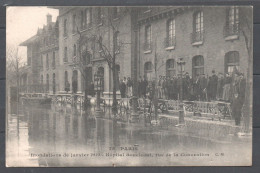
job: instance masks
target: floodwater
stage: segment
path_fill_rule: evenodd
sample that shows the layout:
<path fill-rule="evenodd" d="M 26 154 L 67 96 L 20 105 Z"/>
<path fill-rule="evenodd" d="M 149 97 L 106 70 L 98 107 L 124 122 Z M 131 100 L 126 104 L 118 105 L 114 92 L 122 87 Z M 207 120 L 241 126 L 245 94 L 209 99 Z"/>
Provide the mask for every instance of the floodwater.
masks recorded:
<path fill-rule="evenodd" d="M 215 141 L 215 140 L 189 136 L 179 132 L 179 128 L 168 130 L 163 130 L 159 128 L 147 127 L 139 123 L 117 123 L 112 121 L 106 113 L 106 118 L 95 118 L 93 113 L 84 114 L 80 111 L 71 108 L 52 105 L 49 107 L 31 107 L 19 105 L 19 113 L 8 114 L 7 119 L 7 142 L 6 159 L 7 166 L 16 166 L 20 167 L 27 166 L 33 167 L 37 166 L 62 167 L 89 166 L 157 166 L 206 165 L 250 165 L 252 156 L 251 143 L 246 140 L 242 140 L 237 137 L 233 136 L 224 141 Z"/>

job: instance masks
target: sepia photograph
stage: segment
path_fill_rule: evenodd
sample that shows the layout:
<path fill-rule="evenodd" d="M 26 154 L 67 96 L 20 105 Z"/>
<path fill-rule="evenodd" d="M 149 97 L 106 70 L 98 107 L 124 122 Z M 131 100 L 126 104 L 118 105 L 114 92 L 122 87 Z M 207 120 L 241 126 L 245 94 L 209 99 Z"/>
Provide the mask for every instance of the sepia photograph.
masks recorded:
<path fill-rule="evenodd" d="M 6 8 L 6 167 L 100 167 L 163 166 L 252 166 L 252 160 L 253 50 L 253 6 L 33 6 L 13 6 Z"/>

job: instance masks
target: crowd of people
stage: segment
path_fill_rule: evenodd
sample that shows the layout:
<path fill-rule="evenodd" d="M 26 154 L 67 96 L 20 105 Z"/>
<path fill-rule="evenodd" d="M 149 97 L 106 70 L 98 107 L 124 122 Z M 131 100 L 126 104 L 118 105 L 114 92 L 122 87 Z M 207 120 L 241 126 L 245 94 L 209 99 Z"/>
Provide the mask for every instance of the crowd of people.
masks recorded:
<path fill-rule="evenodd" d="M 216 74 L 215 70 L 212 70 L 212 74 L 210 76 L 203 74 L 198 75 L 193 78 L 186 72 L 181 78 L 181 75 L 167 76 L 159 76 L 158 81 L 152 80 L 148 81 L 146 77 L 139 77 L 137 86 L 138 90 L 138 98 L 146 98 L 153 99 L 156 93 L 158 99 L 171 100 L 179 100 L 182 95 L 182 100 L 193 101 L 206 101 L 204 102 L 217 101 L 231 103 L 232 114 L 236 121 L 236 125 L 240 125 L 241 111 L 244 103 L 245 97 L 246 80 L 243 73 L 241 73 L 235 70 L 231 73 L 225 73 L 227 74 L 220 73 Z M 124 77 L 120 82 L 120 90 L 122 98 L 131 97 L 132 95 L 133 81 L 129 76 L 128 78 Z"/>

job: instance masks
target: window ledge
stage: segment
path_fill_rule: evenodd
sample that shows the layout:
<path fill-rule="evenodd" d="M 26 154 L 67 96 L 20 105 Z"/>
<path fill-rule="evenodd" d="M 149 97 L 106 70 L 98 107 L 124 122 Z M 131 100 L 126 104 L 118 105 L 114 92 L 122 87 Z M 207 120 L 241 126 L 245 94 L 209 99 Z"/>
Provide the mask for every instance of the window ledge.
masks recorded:
<path fill-rule="evenodd" d="M 203 41 L 198 41 L 191 44 L 194 46 L 202 45 L 203 43 Z"/>
<path fill-rule="evenodd" d="M 151 9 L 148 10 L 143 12 L 144 13 L 152 12 L 151 11 Z"/>
<path fill-rule="evenodd" d="M 166 48 L 164 49 L 166 50 L 174 50 L 175 48 L 175 46 L 170 46 Z"/>
<path fill-rule="evenodd" d="M 67 36 L 64 36 L 64 40 L 67 39 Z"/>
<path fill-rule="evenodd" d="M 116 21 L 120 18 L 118 17 L 116 17 L 112 20 Z"/>
<path fill-rule="evenodd" d="M 152 53 L 152 50 L 148 50 L 144 51 L 144 54 L 147 54 Z"/>
<path fill-rule="evenodd" d="M 225 40 L 227 41 L 231 40 L 235 40 L 238 39 L 238 35 L 233 35 L 225 37 Z"/>
<path fill-rule="evenodd" d="M 103 25 L 103 22 L 100 23 L 96 25 L 98 26 L 98 27 Z"/>

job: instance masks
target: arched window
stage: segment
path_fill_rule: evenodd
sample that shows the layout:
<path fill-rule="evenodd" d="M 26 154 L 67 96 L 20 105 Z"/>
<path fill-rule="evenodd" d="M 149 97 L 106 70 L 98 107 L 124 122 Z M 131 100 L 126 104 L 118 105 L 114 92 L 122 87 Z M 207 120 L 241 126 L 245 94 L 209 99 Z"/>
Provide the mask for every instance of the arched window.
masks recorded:
<path fill-rule="evenodd" d="M 77 52 L 77 49 L 76 44 L 74 44 L 73 49 L 73 56 L 76 56 Z"/>
<path fill-rule="evenodd" d="M 231 51 L 225 54 L 225 73 L 232 73 L 235 69 L 238 70 L 239 70 L 239 52 L 237 51 Z"/>
<path fill-rule="evenodd" d="M 204 40 L 203 39 L 204 25 L 203 12 L 201 11 L 197 11 L 199 12 L 195 12 L 193 16 L 193 28 L 192 39 L 192 43 L 200 41 Z"/>
<path fill-rule="evenodd" d="M 193 57 L 192 62 L 192 74 L 193 78 L 195 78 L 199 75 L 205 74 L 204 73 L 204 60 L 203 56 L 200 55 L 198 56 Z"/>
<path fill-rule="evenodd" d="M 78 89 L 78 71 L 76 70 L 73 71 L 72 80 L 72 89 L 73 93 L 77 93 Z"/>
<path fill-rule="evenodd" d="M 165 41 L 165 47 L 170 47 L 175 45 L 175 20 L 173 19 L 171 19 L 167 21 L 166 32 L 167 33 Z"/>
<path fill-rule="evenodd" d="M 144 73 L 145 77 L 149 80 L 151 80 L 152 76 L 152 63 L 150 62 L 146 62 L 144 65 Z"/>
<path fill-rule="evenodd" d="M 166 76 L 167 76 L 171 77 L 175 75 L 175 66 L 174 59 L 168 59 L 166 62 Z"/>

